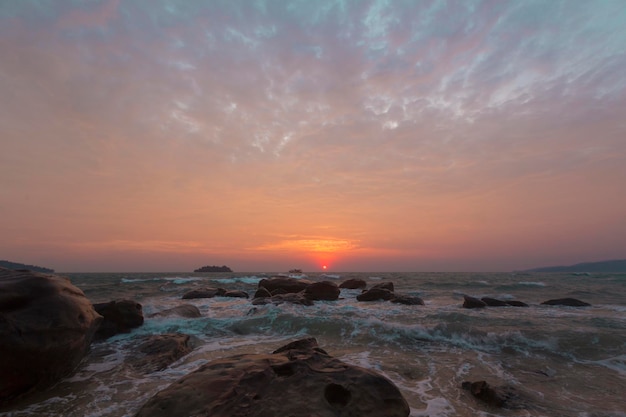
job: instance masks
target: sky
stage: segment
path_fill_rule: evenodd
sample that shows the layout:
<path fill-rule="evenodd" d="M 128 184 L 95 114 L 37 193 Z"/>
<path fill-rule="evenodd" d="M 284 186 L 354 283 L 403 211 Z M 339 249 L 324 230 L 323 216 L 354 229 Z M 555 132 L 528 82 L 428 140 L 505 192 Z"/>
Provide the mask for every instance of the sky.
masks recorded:
<path fill-rule="evenodd" d="M 289 269 L 347 271 L 509 271 L 541 266 L 626 258 L 626 3 L 622 0 L 478 1 L 352 0 L 0 0 L 0 259 L 50 267 L 60 272 L 190 271 L 204 265 L 227 265 L 236 271 L 285 271 Z"/>

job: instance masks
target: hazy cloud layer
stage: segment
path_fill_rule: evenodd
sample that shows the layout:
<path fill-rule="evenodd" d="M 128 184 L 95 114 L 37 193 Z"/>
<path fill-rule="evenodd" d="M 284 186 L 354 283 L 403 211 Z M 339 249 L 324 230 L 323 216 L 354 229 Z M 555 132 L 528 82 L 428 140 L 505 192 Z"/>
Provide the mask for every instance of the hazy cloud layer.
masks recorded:
<path fill-rule="evenodd" d="M 0 3 L 0 216 L 4 238 L 0 248 L 8 259 L 47 263 L 58 269 L 188 269 L 207 262 L 232 263 L 235 270 L 290 267 L 317 268 L 324 262 L 342 270 L 511 269 L 541 264 L 623 257 L 626 244 L 626 44 L 626 8 L 621 0 L 611 1 L 211 1 L 23 1 L 11 0 Z"/>

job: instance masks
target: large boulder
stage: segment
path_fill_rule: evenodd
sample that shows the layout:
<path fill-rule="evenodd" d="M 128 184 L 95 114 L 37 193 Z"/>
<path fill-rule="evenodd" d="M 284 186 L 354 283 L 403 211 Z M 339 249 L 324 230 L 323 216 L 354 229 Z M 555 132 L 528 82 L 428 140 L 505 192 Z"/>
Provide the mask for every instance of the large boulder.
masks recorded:
<path fill-rule="evenodd" d="M 138 411 L 137 417 L 203 416 L 222 417 L 305 416 L 326 417 L 349 416 L 372 417 L 408 417 L 410 412 L 409 406 L 397 387 L 388 379 L 372 371 L 347 364 L 330 356 L 317 346 L 315 339 L 308 339 L 287 345 L 271 354 L 246 354 L 216 360 L 202 366 L 155 395 Z"/>
<path fill-rule="evenodd" d="M 364 289 L 368 286 L 365 280 L 356 278 L 352 278 L 344 281 L 339 285 L 339 288 L 346 289 Z"/>
<path fill-rule="evenodd" d="M 492 407 L 498 408 L 515 409 L 525 408 L 521 395 L 511 386 L 505 386 L 491 387 L 485 380 L 472 382 L 466 381 L 462 383 L 462 388 L 470 392 L 471 395 L 478 400 Z"/>
<path fill-rule="evenodd" d="M 258 283 L 258 288 L 262 287 L 268 290 L 273 295 L 291 293 L 297 293 L 306 289 L 306 287 L 313 282 L 305 279 L 298 279 L 290 277 L 283 277 L 279 276 L 277 277 L 272 277 L 268 279 L 263 279 Z"/>
<path fill-rule="evenodd" d="M 390 301 L 393 303 L 401 304 L 406 305 L 424 305 L 424 301 L 419 297 L 412 295 L 403 294 L 399 294 L 395 293 L 393 298 Z"/>
<path fill-rule="evenodd" d="M 88 350 L 94 334 L 102 319 L 82 291 L 70 283 L 69 278 L 23 270 L 16 271 L 0 268 L 0 405 L 6 404 L 29 392 L 47 387 L 73 372 Z"/>
<path fill-rule="evenodd" d="M 487 306 L 494 307 L 509 306 L 509 304 L 505 301 L 489 297 L 482 297 L 480 300 L 484 302 Z"/>
<path fill-rule="evenodd" d="M 548 300 L 540 304 L 546 305 L 550 305 L 554 306 L 556 305 L 576 307 L 587 307 L 592 305 L 590 304 L 574 298 L 562 298 L 560 299 L 554 299 Z"/>
<path fill-rule="evenodd" d="M 338 299 L 340 293 L 340 289 L 334 282 L 328 281 L 323 281 L 319 282 L 315 282 L 309 285 L 305 288 L 304 293 L 305 297 L 311 300 L 320 300 L 333 301 Z"/>
<path fill-rule="evenodd" d="M 142 305 L 134 300 L 115 300 L 107 303 L 102 303 L 94 304 L 94 308 L 104 319 L 97 331 L 96 335 L 97 339 L 104 339 L 120 333 L 126 333 L 130 332 L 132 328 L 138 327 L 142 325 L 144 321 Z"/>

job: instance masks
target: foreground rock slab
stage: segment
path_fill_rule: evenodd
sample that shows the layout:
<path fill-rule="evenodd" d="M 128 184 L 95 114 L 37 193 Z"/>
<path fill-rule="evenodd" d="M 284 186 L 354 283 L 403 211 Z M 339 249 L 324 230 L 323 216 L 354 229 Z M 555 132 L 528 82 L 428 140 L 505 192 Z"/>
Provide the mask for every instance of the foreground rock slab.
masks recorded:
<path fill-rule="evenodd" d="M 408 417 L 410 412 L 408 404 L 396 386 L 386 378 L 372 371 L 347 364 L 330 356 L 318 347 L 315 339 L 311 338 L 290 343 L 271 354 L 256 354 L 240 355 L 211 362 L 184 377 L 151 398 L 138 412 L 137 417 L 195 416 L 230 417 L 310 416 L 321 417 Z"/>
<path fill-rule="evenodd" d="M 102 319 L 81 290 L 71 284 L 69 278 L 23 270 L 17 271 L 0 268 L 0 407 L 29 392 L 49 386 L 71 373 L 83 358 Z"/>

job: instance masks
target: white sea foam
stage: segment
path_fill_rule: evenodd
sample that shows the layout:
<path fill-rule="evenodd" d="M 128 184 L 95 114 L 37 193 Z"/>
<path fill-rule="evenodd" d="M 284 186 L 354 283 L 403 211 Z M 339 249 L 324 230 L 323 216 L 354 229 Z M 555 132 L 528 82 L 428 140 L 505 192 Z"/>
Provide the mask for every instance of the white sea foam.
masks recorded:
<path fill-rule="evenodd" d="M 243 277 L 225 278 L 212 279 L 211 281 L 220 283 L 221 284 L 232 284 L 239 283 L 252 284 L 256 284 L 263 279 L 263 277 L 251 276 L 247 277 Z"/>
<path fill-rule="evenodd" d="M 547 285 L 543 282 L 537 281 L 539 282 L 531 281 L 522 281 L 517 283 L 520 285 L 527 286 L 544 287 Z"/>

